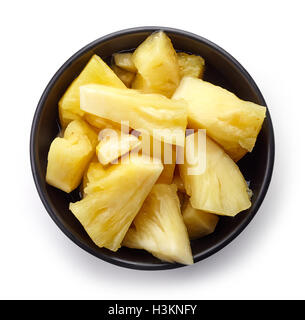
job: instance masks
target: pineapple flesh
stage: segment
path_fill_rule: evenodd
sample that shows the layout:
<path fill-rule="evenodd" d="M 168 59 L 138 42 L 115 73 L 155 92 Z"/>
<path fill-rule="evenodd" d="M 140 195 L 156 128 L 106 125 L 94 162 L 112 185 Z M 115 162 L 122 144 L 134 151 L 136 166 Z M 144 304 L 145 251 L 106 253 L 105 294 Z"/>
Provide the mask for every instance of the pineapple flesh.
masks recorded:
<path fill-rule="evenodd" d="M 130 127 L 141 132 L 145 132 L 157 139 L 171 144 L 184 145 L 184 134 L 187 122 L 186 105 L 184 101 L 174 101 L 158 94 L 144 94 L 132 89 L 121 89 L 100 85 L 95 85 L 91 84 L 80 87 L 80 105 L 82 110 L 87 112 L 115 122 L 120 122 L 121 120 L 128 121 Z"/>
<path fill-rule="evenodd" d="M 133 54 L 132 57 L 133 62 L 138 72 L 144 80 L 145 85 L 141 87 L 133 88 L 142 90 L 147 93 L 157 93 L 162 94 L 170 98 L 178 86 L 180 81 L 180 73 L 177 54 L 168 36 L 164 32 L 160 31 L 151 35 L 142 43 L 138 47 Z"/>
<path fill-rule="evenodd" d="M 144 93 L 146 92 L 150 92 L 150 88 L 148 82 L 140 75 L 142 74 L 137 73 L 131 85 L 131 88 L 139 91 Z"/>
<path fill-rule="evenodd" d="M 120 128 L 120 124 L 100 117 L 92 114 L 86 113 L 84 116 L 84 120 L 85 120 L 92 126 L 97 129 L 107 129 L 105 128 L 114 129 L 118 129 Z"/>
<path fill-rule="evenodd" d="M 205 154 L 198 151 L 198 131 L 194 135 L 194 156 L 198 159 L 197 163 L 199 162 L 199 158 L 206 157 L 205 170 L 199 174 L 190 175 L 190 170 L 196 166 L 196 163 L 189 163 L 186 158 L 184 163 L 179 165 L 180 175 L 182 179 L 187 193 L 190 197 L 190 202 L 193 208 L 221 215 L 234 216 L 238 213 L 249 208 L 251 204 L 247 190 L 248 186 L 238 167 L 232 159 L 224 152 L 222 148 L 206 136 L 206 149 Z M 191 143 L 192 135 L 186 136 L 186 146 Z"/>
<path fill-rule="evenodd" d="M 62 138 L 58 137 L 54 139 L 50 147 L 48 155 L 48 161 L 46 177 L 47 183 L 59 189 L 68 193 L 77 188 L 81 181 L 84 172 L 88 164 L 95 152 L 95 148 L 97 143 L 97 135 L 83 120 L 73 120 L 67 127 Z"/>
<path fill-rule="evenodd" d="M 125 85 L 126 87 L 130 88 L 135 77 L 135 73 L 125 70 L 121 68 L 116 65 L 114 65 L 111 67 L 114 72 L 118 77 Z"/>
<path fill-rule="evenodd" d="M 251 152 L 255 144 L 257 136 L 260 130 L 266 114 L 266 108 L 251 102 L 241 100 L 232 93 L 220 87 L 214 85 L 208 82 L 190 77 L 186 77 L 181 80 L 180 85 L 173 97 L 175 99 L 183 99 L 187 102 L 188 122 L 188 126 L 194 129 L 206 129 L 208 135 L 215 141 L 221 145 L 234 161 L 237 161 L 245 155 L 248 151 Z"/>
<path fill-rule="evenodd" d="M 217 215 L 204 211 L 193 208 L 189 200 L 184 206 L 182 211 L 183 219 L 187 229 L 190 239 L 197 239 L 207 235 L 213 233 L 219 220 L 219 218 Z"/>
<path fill-rule="evenodd" d="M 142 142 L 135 136 L 131 134 L 118 130 L 110 129 L 106 129 L 101 132 L 99 136 L 100 136 L 101 140 L 96 148 L 96 152 L 99 162 L 103 164 L 103 165 L 107 165 L 114 162 L 117 162 L 117 159 L 130 151 L 140 147 Z"/>
<path fill-rule="evenodd" d="M 113 55 L 115 65 L 122 69 L 130 72 L 135 73 L 137 72 L 137 69 L 132 59 L 132 53 L 118 53 Z"/>
<path fill-rule="evenodd" d="M 104 247 L 116 252 L 120 247 L 124 237 L 130 225 L 140 209 L 143 203 L 162 171 L 163 167 L 161 163 L 152 162 L 151 159 L 143 157 L 131 157 L 129 161 L 115 165 L 110 166 L 106 168 L 100 163 L 92 163 L 89 168 L 87 174 L 87 183 L 84 189 L 85 197 L 81 200 L 75 203 L 70 203 L 70 209 L 83 226 L 90 237 L 97 246 Z"/>
<path fill-rule="evenodd" d="M 96 163 L 98 163 L 98 160 L 96 155 L 94 155 L 91 160 L 91 161 L 87 166 L 84 172 L 82 181 L 80 185 L 80 193 L 83 199 L 86 195 L 85 189 L 87 185 L 89 180 L 88 177 L 88 173 L 90 168 Z"/>
<path fill-rule="evenodd" d="M 145 135 L 141 135 L 140 137 L 142 144 L 141 149 L 143 154 L 145 154 L 153 158 L 161 159 L 164 168 L 157 182 L 161 184 L 163 183 L 167 184 L 171 184 L 173 180 L 174 172 L 176 164 L 176 146 L 154 139 L 150 136 Z"/>
<path fill-rule="evenodd" d="M 63 128 L 64 128 L 72 121 L 76 119 L 81 119 L 85 113 L 80 109 L 79 90 L 79 86 L 92 83 L 101 84 L 124 89 L 126 87 L 123 83 L 105 62 L 97 55 L 93 55 L 92 57 L 80 74 L 72 83 L 66 91 L 62 97 L 59 102 L 59 111 L 60 121 Z"/>
<path fill-rule="evenodd" d="M 123 245 L 132 248 L 143 249 L 149 252 L 158 258 L 170 262 L 177 262 L 183 264 L 193 264 L 193 259 L 188 234 L 181 214 L 179 200 L 177 194 L 177 189 L 175 185 L 160 184 L 156 184 L 145 201 L 141 209 L 124 239 Z"/>
<path fill-rule="evenodd" d="M 93 183 L 94 181 L 98 181 L 107 171 L 105 170 L 110 168 L 102 166 L 101 165 L 96 155 L 94 155 L 90 162 L 85 171 L 81 185 L 81 189 L 82 197 L 84 197 L 87 195 L 86 188 L 88 186 L 89 180 L 90 182 L 91 188 L 89 188 L 89 193 L 93 193 L 94 192 Z"/>
<path fill-rule="evenodd" d="M 189 54 L 183 52 L 179 52 L 178 54 L 177 52 L 179 66 L 181 77 L 188 76 L 196 78 L 202 78 L 204 70 L 205 64 L 205 60 L 200 56 Z"/>

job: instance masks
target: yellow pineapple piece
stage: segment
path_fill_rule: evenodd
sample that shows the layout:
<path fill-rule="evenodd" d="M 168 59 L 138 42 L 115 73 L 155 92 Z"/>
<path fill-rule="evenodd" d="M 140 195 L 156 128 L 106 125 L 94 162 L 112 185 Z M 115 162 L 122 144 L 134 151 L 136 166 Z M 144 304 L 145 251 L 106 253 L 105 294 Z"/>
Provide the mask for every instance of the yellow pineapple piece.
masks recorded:
<path fill-rule="evenodd" d="M 180 175 L 182 179 L 187 193 L 190 197 L 190 201 L 193 208 L 221 215 L 234 216 L 238 213 L 249 208 L 251 205 L 247 191 L 248 186 L 236 163 L 223 151 L 223 149 L 206 136 L 206 148 L 205 153 L 200 151 L 198 143 L 198 131 L 193 135 L 186 136 L 186 146 L 193 143 L 194 149 L 194 158 L 199 161 L 191 163 L 187 160 L 188 154 L 183 164 L 179 164 Z M 190 174 L 192 169 L 196 169 L 199 162 L 205 156 L 205 170 L 196 174 Z"/>
<path fill-rule="evenodd" d="M 108 129 L 121 130 L 125 132 L 129 132 L 130 130 L 129 126 L 125 125 L 124 123 L 120 123 L 112 121 L 108 119 L 103 118 L 89 113 L 85 113 L 84 118 L 90 125 L 96 129 Z"/>
<path fill-rule="evenodd" d="M 162 161 L 164 169 L 163 170 L 158 180 L 157 179 L 157 183 L 162 184 L 171 184 L 173 180 L 174 172 L 176 164 L 176 146 L 169 144 L 161 142 L 161 155 L 157 156 Z"/>
<path fill-rule="evenodd" d="M 150 90 L 148 82 L 138 73 L 137 73 L 131 85 L 131 88 L 139 91 L 144 93 L 149 91 Z"/>
<path fill-rule="evenodd" d="M 216 215 L 202 210 L 194 209 L 189 201 L 184 205 L 184 209 L 182 211 L 183 219 L 189 235 L 190 239 L 195 239 L 200 238 L 209 234 L 213 233 L 220 218 Z"/>
<path fill-rule="evenodd" d="M 126 87 L 130 88 L 135 77 L 135 73 L 125 70 L 121 68 L 116 65 L 114 65 L 111 67 L 114 72 L 118 77 L 124 83 Z"/>
<path fill-rule="evenodd" d="M 186 109 L 186 104 L 182 101 L 174 101 L 158 94 L 144 94 L 132 89 L 119 89 L 101 85 L 85 85 L 80 88 L 80 105 L 82 110 L 87 112 L 115 122 L 120 122 L 121 120 L 128 121 L 130 127 L 141 132 L 146 132 L 155 138 L 170 144 L 184 145 L 184 134 L 187 122 Z"/>
<path fill-rule="evenodd" d="M 177 194 L 177 189 L 175 185 L 160 184 L 156 184 L 145 201 L 141 209 L 124 239 L 123 245 L 131 248 L 144 249 L 151 253 L 158 258 L 170 262 L 178 262 L 184 264 L 192 264 L 193 260 L 187 231 L 182 218 L 179 201 Z"/>
<path fill-rule="evenodd" d="M 88 194 L 92 194 L 96 192 L 100 191 L 100 187 L 99 182 L 102 178 L 106 176 L 107 172 L 107 169 L 111 168 L 102 166 L 98 160 L 99 159 L 95 156 L 89 164 L 84 174 L 82 183 L 83 191 L 83 197 L 87 195 Z"/>
<path fill-rule="evenodd" d="M 64 134 L 64 138 L 73 140 L 76 138 L 74 137 L 82 136 L 86 136 L 89 140 L 92 146 L 95 147 L 97 143 L 97 136 L 95 132 L 85 121 L 81 120 L 75 120 L 65 129 Z"/>
<path fill-rule="evenodd" d="M 86 113 L 85 112 L 84 118 L 90 125 L 98 129 L 112 128 L 116 129 L 120 128 L 120 124 L 97 116 L 92 114 Z"/>
<path fill-rule="evenodd" d="M 77 78 L 71 84 L 62 97 L 59 102 L 59 114 L 62 127 L 65 128 L 68 124 L 70 122 L 76 119 L 81 119 L 85 113 L 80 109 L 79 92 L 79 87 L 82 85 L 93 83 L 106 85 L 119 88 L 126 88 L 122 81 L 118 78 L 108 65 L 97 55 L 93 55 L 88 63 Z"/>
<path fill-rule="evenodd" d="M 142 88 L 133 86 L 133 88 L 142 90 L 148 93 L 160 93 L 170 98 L 180 83 L 180 74 L 177 54 L 169 38 L 164 32 L 160 31 L 149 36 L 135 51 L 132 56 L 132 59 L 136 68 L 145 81 L 146 85 Z"/>
<path fill-rule="evenodd" d="M 74 120 L 69 124 L 64 133 L 63 138 L 58 137 L 53 140 L 48 155 L 48 161 L 46 177 L 47 183 L 68 193 L 77 188 L 81 181 L 84 172 L 90 160 L 94 154 L 97 141 L 97 135 L 83 120 Z"/>
<path fill-rule="evenodd" d="M 185 77 L 181 81 L 180 85 L 172 99 L 184 99 L 188 104 L 188 124 L 190 128 L 197 129 L 202 128 L 207 130 L 207 134 L 215 141 L 220 144 L 233 159 L 237 162 L 247 151 L 251 152 L 255 144 L 257 136 L 260 130 L 266 114 L 266 108 L 251 102 L 241 100 L 232 93 L 222 88 L 202 80 L 189 77 Z"/>
<path fill-rule="evenodd" d="M 91 166 L 95 163 L 99 163 L 98 159 L 96 155 L 96 153 L 91 159 L 90 163 L 87 166 L 84 172 L 82 181 L 80 185 L 80 192 L 82 197 L 84 197 L 86 196 L 86 192 L 83 190 L 85 189 L 87 185 L 89 180 L 88 177 L 88 173 L 90 166 Z"/>
<path fill-rule="evenodd" d="M 70 203 L 70 209 L 83 226 L 90 237 L 97 246 L 101 247 L 105 247 L 113 251 L 117 251 L 130 225 L 140 209 L 143 203 L 159 176 L 163 168 L 161 163 L 152 162 L 150 159 L 143 157 L 131 157 L 130 161 L 105 168 L 101 163 L 92 163 L 89 168 L 87 175 L 88 181 L 85 190 L 86 196 L 81 200 L 75 203 Z"/>
<path fill-rule="evenodd" d="M 164 168 L 157 182 L 158 183 L 171 184 L 173 180 L 173 177 L 176 164 L 176 146 L 162 142 L 162 141 L 157 140 L 150 136 L 144 135 L 140 135 L 140 139 L 142 143 L 142 153 L 147 155 L 153 158 L 161 159 Z"/>
<path fill-rule="evenodd" d="M 177 193 L 180 201 L 180 207 L 182 210 L 185 206 L 185 203 L 189 200 L 189 196 L 186 193 L 186 191 L 182 180 L 180 176 L 178 164 L 175 168 L 172 183 L 176 185 L 177 189 Z"/>
<path fill-rule="evenodd" d="M 178 58 L 178 62 L 180 70 L 181 77 L 188 76 L 198 78 L 202 78 L 204 70 L 205 64 L 205 60 L 200 56 L 189 54 L 183 52 L 179 52 L 178 54 L 177 52 Z"/>
<path fill-rule="evenodd" d="M 99 162 L 105 165 L 112 163 L 123 155 L 136 148 L 139 148 L 141 145 L 141 141 L 135 136 L 131 134 L 118 130 L 111 129 L 107 129 L 102 131 L 100 135 L 101 140 L 97 146 L 96 151 Z"/>
<path fill-rule="evenodd" d="M 117 53 L 113 55 L 113 56 L 115 64 L 116 65 L 122 69 L 123 69 L 130 72 L 135 73 L 137 72 L 137 69 L 133 62 L 132 57 L 132 53 Z"/>

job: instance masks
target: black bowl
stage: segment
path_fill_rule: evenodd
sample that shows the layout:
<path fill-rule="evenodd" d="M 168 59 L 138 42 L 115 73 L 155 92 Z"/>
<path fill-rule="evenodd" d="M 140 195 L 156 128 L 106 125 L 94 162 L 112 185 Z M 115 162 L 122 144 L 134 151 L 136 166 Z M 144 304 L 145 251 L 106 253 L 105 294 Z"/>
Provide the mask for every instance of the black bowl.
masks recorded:
<path fill-rule="evenodd" d="M 94 53 L 109 62 L 112 54 L 119 51 L 132 50 L 138 46 L 148 35 L 157 30 L 164 30 L 171 39 L 175 49 L 203 56 L 207 63 L 205 75 L 206 80 L 223 87 L 235 93 L 238 97 L 266 106 L 264 98 L 253 80 L 244 68 L 228 53 L 213 43 L 197 35 L 180 30 L 161 27 L 141 27 L 121 31 L 105 36 L 89 44 L 72 56 L 56 73 L 46 88 L 39 102 L 34 116 L 31 133 L 30 148 L 31 163 L 34 180 L 41 199 L 50 216 L 63 232 L 73 241 L 83 249 L 101 259 L 120 266 L 145 270 L 157 270 L 181 267 L 181 265 L 161 262 L 146 252 L 141 250 L 122 248 L 115 253 L 103 248 L 98 248 L 90 239 L 79 222 L 68 209 L 69 202 L 79 200 L 79 190 L 67 194 L 46 184 L 45 177 L 47 162 L 47 156 L 50 144 L 59 131 L 57 104 L 60 98 L 72 81 L 79 73 Z M 191 243 L 195 262 L 206 258 L 221 249 L 231 241 L 247 226 L 258 210 L 266 194 L 272 174 L 274 159 L 274 136 L 272 124 L 269 112 L 268 112 L 253 152 L 245 156 L 239 163 L 240 168 L 246 179 L 250 184 L 253 194 L 251 208 L 233 218 L 227 217 L 222 217 L 214 233 L 201 239 L 196 240 Z"/>

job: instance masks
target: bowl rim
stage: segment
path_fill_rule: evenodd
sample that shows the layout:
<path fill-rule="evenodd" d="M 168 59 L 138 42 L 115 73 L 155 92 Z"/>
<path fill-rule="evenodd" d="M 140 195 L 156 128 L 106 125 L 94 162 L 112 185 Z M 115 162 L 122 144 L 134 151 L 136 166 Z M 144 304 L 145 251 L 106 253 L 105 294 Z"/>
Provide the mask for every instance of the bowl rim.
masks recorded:
<path fill-rule="evenodd" d="M 101 252 L 97 252 L 84 243 L 68 230 L 65 227 L 58 218 L 47 199 L 46 192 L 43 190 L 39 176 L 35 151 L 36 147 L 35 138 L 41 113 L 43 109 L 45 101 L 50 91 L 66 68 L 75 60 L 101 43 L 117 37 L 135 33 L 146 32 L 153 32 L 159 30 L 189 38 L 193 40 L 201 42 L 215 50 L 231 62 L 246 79 L 267 108 L 266 119 L 268 122 L 268 136 L 269 140 L 268 147 L 268 153 L 265 174 L 256 200 L 252 205 L 250 214 L 247 217 L 234 231 L 228 234 L 220 241 L 206 250 L 194 256 L 194 263 L 198 262 L 212 255 L 220 250 L 236 238 L 247 226 L 256 214 L 260 206 L 266 195 L 271 179 L 273 170 L 275 154 L 275 149 L 274 132 L 270 114 L 264 98 L 258 87 L 250 75 L 240 63 L 236 59 L 223 49 L 209 40 L 193 33 L 179 29 L 167 27 L 155 26 L 145 26 L 141 27 L 137 27 L 120 30 L 101 37 L 93 41 L 86 45 L 70 57 L 58 70 L 51 79 L 45 89 L 39 101 L 33 118 L 30 136 L 30 159 L 33 178 L 40 198 L 46 210 L 52 219 L 65 235 L 73 241 L 77 245 L 89 253 L 107 262 L 123 267 L 140 270 L 161 270 L 178 268 L 185 266 L 177 263 L 174 264 L 161 262 L 158 264 L 127 261 L 123 259 L 106 256 Z"/>

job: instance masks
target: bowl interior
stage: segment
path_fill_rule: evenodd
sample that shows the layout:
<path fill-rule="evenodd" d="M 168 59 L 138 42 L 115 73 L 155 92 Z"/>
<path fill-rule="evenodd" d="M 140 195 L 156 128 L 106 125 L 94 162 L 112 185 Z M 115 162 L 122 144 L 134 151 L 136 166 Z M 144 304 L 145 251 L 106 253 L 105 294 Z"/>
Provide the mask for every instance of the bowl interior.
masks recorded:
<path fill-rule="evenodd" d="M 52 141 L 59 132 L 57 103 L 69 85 L 82 69 L 94 53 L 109 62 L 112 54 L 116 52 L 134 49 L 152 32 L 161 28 L 143 28 L 122 31 L 102 38 L 88 45 L 69 59 L 55 75 L 46 89 L 40 101 L 34 118 L 31 139 L 31 150 L 33 175 L 41 198 L 48 212 L 61 229 L 75 242 L 84 249 L 102 259 L 122 266 L 141 269 L 163 269 L 176 267 L 180 265 L 164 263 L 160 261 L 144 251 L 121 248 L 117 253 L 95 246 L 78 221 L 68 209 L 69 203 L 80 199 L 78 190 L 67 194 L 46 184 L 45 179 L 48 149 Z M 214 233 L 201 239 L 196 240 L 191 243 L 195 261 L 203 259 L 221 248 L 234 238 L 248 223 L 256 212 L 266 192 L 271 175 L 273 160 L 273 132 L 270 117 L 268 113 L 252 153 L 245 156 L 238 164 L 253 192 L 252 204 L 251 208 L 233 218 L 222 217 Z M 249 75 L 234 59 L 221 49 L 207 40 L 185 32 L 166 28 L 162 28 L 172 40 L 175 49 L 199 55 L 206 59 L 206 68 L 204 79 L 231 91 L 241 98 L 260 104 L 266 105 L 262 95 Z"/>

